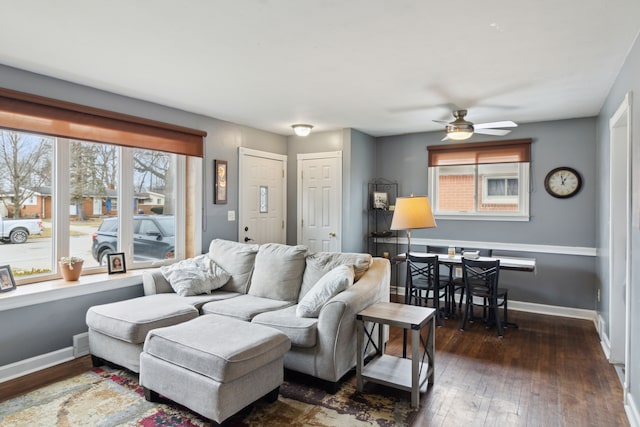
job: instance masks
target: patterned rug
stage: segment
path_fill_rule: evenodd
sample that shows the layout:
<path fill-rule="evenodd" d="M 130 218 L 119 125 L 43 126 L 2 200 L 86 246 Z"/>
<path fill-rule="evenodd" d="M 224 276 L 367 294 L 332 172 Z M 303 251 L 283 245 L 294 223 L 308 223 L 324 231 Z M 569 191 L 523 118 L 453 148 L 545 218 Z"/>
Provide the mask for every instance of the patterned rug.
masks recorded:
<path fill-rule="evenodd" d="M 0 423 L 3 427 L 100 426 L 180 426 L 189 427 L 210 425 L 208 420 L 179 405 L 163 399 L 162 403 L 151 403 L 146 401 L 136 375 L 128 371 L 101 367 L 63 381 L 58 382 L 0 404 Z M 280 389 L 280 395 L 277 402 L 271 403 L 261 400 L 223 424 L 232 427 L 259 426 L 350 426 L 405 426 L 410 424 L 415 415 L 409 406 L 408 395 L 401 391 L 397 397 L 393 391 L 386 394 L 368 392 L 358 393 L 350 382 L 344 382 L 338 393 L 331 395 L 321 389 L 287 379 Z"/>

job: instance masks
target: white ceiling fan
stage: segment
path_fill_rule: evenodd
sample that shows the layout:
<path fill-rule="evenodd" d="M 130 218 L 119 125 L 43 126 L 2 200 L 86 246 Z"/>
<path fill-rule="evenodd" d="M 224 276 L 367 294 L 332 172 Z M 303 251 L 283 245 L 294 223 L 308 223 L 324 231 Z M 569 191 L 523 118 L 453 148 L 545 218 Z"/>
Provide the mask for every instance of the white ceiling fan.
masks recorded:
<path fill-rule="evenodd" d="M 449 122 L 442 120 L 433 120 L 434 122 L 443 124 L 445 125 L 446 135 L 442 140 L 446 140 L 450 139 L 455 140 L 462 140 L 470 138 L 475 133 L 489 135 L 504 136 L 511 132 L 511 130 L 505 129 L 498 129 L 496 128 L 517 127 L 516 123 L 512 121 L 503 121 L 486 123 L 474 124 L 464 119 L 465 115 L 467 114 L 467 110 L 456 110 L 452 112 L 456 120 Z"/>

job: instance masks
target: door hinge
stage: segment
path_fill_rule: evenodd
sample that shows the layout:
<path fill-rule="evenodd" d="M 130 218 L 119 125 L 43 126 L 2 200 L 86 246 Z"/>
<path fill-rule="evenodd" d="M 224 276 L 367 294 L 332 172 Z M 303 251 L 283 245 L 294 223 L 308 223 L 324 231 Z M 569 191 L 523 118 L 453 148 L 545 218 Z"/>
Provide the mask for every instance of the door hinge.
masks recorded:
<path fill-rule="evenodd" d="M 285 176 L 285 172 L 283 168 L 282 173 L 282 178 L 286 177 Z"/>
<path fill-rule="evenodd" d="M 285 222 L 286 221 L 282 220 L 282 229 L 286 228 L 285 227 Z"/>
<path fill-rule="evenodd" d="M 304 227 L 304 221 L 302 218 L 301 222 L 301 226 Z"/>

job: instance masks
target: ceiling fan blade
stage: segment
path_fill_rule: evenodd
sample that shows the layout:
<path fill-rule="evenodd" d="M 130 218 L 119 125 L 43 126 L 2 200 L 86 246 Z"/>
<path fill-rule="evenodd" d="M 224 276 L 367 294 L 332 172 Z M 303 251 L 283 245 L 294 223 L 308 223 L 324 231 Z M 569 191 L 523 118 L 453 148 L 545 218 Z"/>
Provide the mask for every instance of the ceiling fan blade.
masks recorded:
<path fill-rule="evenodd" d="M 434 122 L 447 125 L 451 122 L 450 121 L 440 120 L 433 120 L 433 122 Z"/>
<path fill-rule="evenodd" d="M 474 128 L 477 129 L 495 128 L 510 127 L 516 127 L 518 126 L 515 122 L 511 121 L 499 121 L 501 122 L 482 123 L 478 124 L 474 124 Z"/>
<path fill-rule="evenodd" d="M 508 134 L 512 131 L 511 130 L 501 129 L 479 129 L 475 128 L 475 133 L 480 134 L 490 135 L 503 136 Z"/>

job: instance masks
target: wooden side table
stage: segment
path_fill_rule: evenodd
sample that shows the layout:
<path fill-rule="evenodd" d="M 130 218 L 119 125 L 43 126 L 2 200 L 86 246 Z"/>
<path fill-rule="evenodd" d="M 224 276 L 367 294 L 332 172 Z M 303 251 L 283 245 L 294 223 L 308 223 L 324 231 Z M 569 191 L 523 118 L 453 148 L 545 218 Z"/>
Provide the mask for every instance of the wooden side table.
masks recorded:
<path fill-rule="evenodd" d="M 434 380 L 435 332 L 435 309 L 424 307 L 393 303 L 376 303 L 357 314 L 357 363 L 356 367 L 357 381 L 357 390 L 362 391 L 365 380 L 411 392 L 411 407 L 419 408 L 420 391 L 426 391 L 426 384 L 433 384 Z M 411 331 L 411 359 L 401 358 L 384 354 L 384 347 L 379 344 L 384 342 L 384 327 L 395 326 Z M 377 355 L 365 365 L 364 360 L 364 353 L 370 344 L 374 345 L 377 351 Z M 430 324 L 426 343 L 421 334 L 421 329 Z M 376 325 L 378 325 L 378 345 L 375 344 L 373 334 Z M 371 329 L 367 331 L 364 322 L 372 322 Z M 365 334 L 368 340 L 365 345 Z M 421 343 L 423 351 L 420 355 Z"/>

